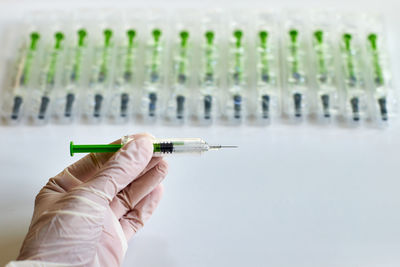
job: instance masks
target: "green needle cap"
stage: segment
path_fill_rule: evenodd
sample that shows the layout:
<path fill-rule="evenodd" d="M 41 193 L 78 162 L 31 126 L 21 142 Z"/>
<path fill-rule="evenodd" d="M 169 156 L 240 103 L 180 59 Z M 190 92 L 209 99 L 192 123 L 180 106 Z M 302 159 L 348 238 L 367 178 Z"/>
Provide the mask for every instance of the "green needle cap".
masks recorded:
<path fill-rule="evenodd" d="M 84 29 L 80 29 L 80 31 L 79 29 L 77 33 L 78 35 L 78 46 L 81 47 L 83 46 L 85 41 L 85 37 L 87 36 L 87 31 Z"/>
<path fill-rule="evenodd" d="M 319 30 L 318 30 L 314 32 L 314 36 L 319 44 L 322 44 L 323 42 L 323 31 Z"/>
<path fill-rule="evenodd" d="M 210 46 L 213 42 L 214 38 L 214 32 L 210 31 L 207 31 L 205 34 L 206 40 L 207 38 L 207 42 Z"/>
<path fill-rule="evenodd" d="M 368 39 L 370 42 L 372 49 L 375 50 L 377 49 L 377 35 L 373 33 L 372 33 L 368 35 Z"/>
<path fill-rule="evenodd" d="M 56 33 L 55 34 L 55 47 L 53 48 L 58 49 L 62 48 L 61 47 L 61 43 L 64 38 L 64 34 L 62 32 L 58 32 Z"/>
<path fill-rule="evenodd" d="M 105 45 L 107 48 L 110 44 L 111 39 L 112 35 L 113 34 L 111 29 L 105 29 L 104 32 L 105 41 Z"/>
<path fill-rule="evenodd" d="M 136 35 L 136 31 L 132 29 L 131 29 L 127 31 L 128 40 L 129 44 L 130 47 L 131 45 L 132 47 L 134 38 Z"/>
<path fill-rule="evenodd" d="M 234 36 L 236 39 L 236 46 L 238 49 L 241 45 L 241 39 L 243 35 L 243 32 L 241 30 L 237 30 L 235 31 L 234 32 Z"/>
<path fill-rule="evenodd" d="M 188 31 L 182 31 L 180 32 L 181 42 L 181 46 L 184 47 L 187 45 L 187 41 L 189 37 L 189 35 Z"/>
<path fill-rule="evenodd" d="M 294 43 L 297 41 L 298 33 L 298 31 L 294 29 L 293 29 L 289 31 L 289 34 L 291 38 L 291 42 Z"/>
<path fill-rule="evenodd" d="M 36 50 L 37 46 L 37 43 L 40 38 L 40 34 L 37 32 L 32 32 L 30 36 L 31 40 L 30 46 L 30 50 Z"/>
<path fill-rule="evenodd" d="M 352 37 L 352 35 L 347 33 L 343 35 L 343 41 L 345 42 L 346 50 L 348 50 L 349 51 L 351 47 L 350 44 Z"/>
<path fill-rule="evenodd" d="M 266 31 L 260 31 L 259 34 L 260 39 L 262 44 L 265 44 L 267 40 L 268 36 L 268 32 Z"/>
<path fill-rule="evenodd" d="M 161 30 L 159 29 L 154 29 L 152 32 L 152 34 L 154 38 L 155 42 L 158 42 L 160 37 L 161 37 Z"/>

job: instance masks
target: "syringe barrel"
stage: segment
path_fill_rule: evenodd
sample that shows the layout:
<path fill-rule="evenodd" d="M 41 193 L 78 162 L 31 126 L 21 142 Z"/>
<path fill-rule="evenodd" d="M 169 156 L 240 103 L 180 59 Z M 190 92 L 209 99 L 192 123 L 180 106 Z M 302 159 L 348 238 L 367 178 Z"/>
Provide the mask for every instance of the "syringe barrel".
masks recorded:
<path fill-rule="evenodd" d="M 203 140 L 199 138 L 173 138 L 169 139 L 153 139 L 153 156 L 157 157 L 160 156 L 164 156 L 170 154 L 200 154 L 209 150 L 210 146 Z M 118 151 L 122 147 L 129 142 L 134 139 L 128 136 L 124 136 L 121 140 L 121 144 L 85 145 L 76 145 L 70 142 L 70 155 L 72 156 L 76 153 L 113 153 Z"/>
<path fill-rule="evenodd" d="M 200 154 L 209 150 L 209 145 L 205 141 L 200 138 L 171 138 L 159 139 L 155 138 L 153 141 L 153 156 L 164 156 L 170 154 L 185 154 L 189 153 L 194 154 Z M 132 140 L 132 139 L 126 136 L 122 138 L 122 144 L 126 144 L 128 142 Z"/>

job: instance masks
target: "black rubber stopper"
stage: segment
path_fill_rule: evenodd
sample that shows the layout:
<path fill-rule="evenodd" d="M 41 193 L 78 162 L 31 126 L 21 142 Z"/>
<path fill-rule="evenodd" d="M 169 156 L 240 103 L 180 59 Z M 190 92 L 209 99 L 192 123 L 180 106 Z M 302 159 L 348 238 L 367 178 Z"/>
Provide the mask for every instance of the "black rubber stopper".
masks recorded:
<path fill-rule="evenodd" d="M 124 79 L 127 83 L 128 82 L 131 80 L 132 76 L 132 72 L 131 71 L 127 71 L 125 72 L 124 73 Z"/>
<path fill-rule="evenodd" d="M 66 99 L 65 114 L 64 112 L 65 117 L 70 117 L 72 113 L 72 107 L 75 99 L 75 95 L 72 93 L 68 93 L 66 97 Z"/>
<path fill-rule="evenodd" d="M 21 106 L 22 106 L 23 101 L 22 97 L 18 96 L 15 96 L 14 98 L 14 102 L 12 110 L 11 118 L 14 120 L 18 119 L 19 114 Z"/>
<path fill-rule="evenodd" d="M 181 84 L 185 83 L 186 79 L 186 75 L 182 74 L 181 73 L 178 77 L 178 82 Z"/>
<path fill-rule="evenodd" d="M 207 95 L 205 96 L 204 97 L 204 117 L 205 119 L 209 119 L 211 118 L 212 102 L 212 97 L 211 95 Z"/>
<path fill-rule="evenodd" d="M 295 116 L 297 117 L 301 117 L 302 115 L 301 110 L 302 98 L 302 94 L 298 93 L 294 93 L 296 94 L 293 94 L 295 110 Z"/>
<path fill-rule="evenodd" d="M 387 105 L 386 98 L 384 97 L 382 97 L 378 99 L 378 101 L 380 109 L 381 116 L 382 120 L 386 121 L 388 120 L 388 116 Z"/>
<path fill-rule="evenodd" d="M 100 94 L 96 94 L 95 97 L 95 101 L 94 112 L 93 116 L 96 117 L 100 117 L 101 110 L 103 98 L 104 97 Z"/>
<path fill-rule="evenodd" d="M 234 118 L 239 119 L 241 118 L 241 111 L 242 101 L 242 97 L 239 95 L 234 95 L 233 99 L 234 101 Z"/>
<path fill-rule="evenodd" d="M 323 95 L 321 95 L 322 106 L 324 115 L 324 117 L 328 118 L 330 117 L 329 104 L 330 98 L 329 100 L 329 95 L 325 94 Z"/>
<path fill-rule="evenodd" d="M 353 97 L 350 101 L 353 114 L 353 119 L 354 121 L 358 121 L 360 120 L 359 111 L 359 99 L 357 97 Z"/>
<path fill-rule="evenodd" d="M 151 82 L 153 82 L 153 83 L 158 81 L 159 80 L 159 76 L 158 73 L 154 72 L 152 72 L 151 75 L 150 80 L 151 78 Z"/>
<path fill-rule="evenodd" d="M 129 95 L 126 93 L 122 93 L 121 96 L 121 106 L 120 115 L 121 117 L 125 117 L 127 116 L 127 112 L 129 100 Z"/>
<path fill-rule="evenodd" d="M 160 152 L 163 153 L 172 153 L 174 148 L 173 145 L 173 143 L 169 142 L 165 142 L 167 143 L 160 143 Z"/>
<path fill-rule="evenodd" d="M 262 107 L 263 117 L 264 119 L 268 119 L 269 117 L 269 112 L 270 100 L 270 96 L 268 95 L 263 95 L 262 98 Z"/>
<path fill-rule="evenodd" d="M 262 74 L 261 77 L 262 81 L 266 83 L 269 81 L 269 76 L 266 72 L 265 74 Z"/>
<path fill-rule="evenodd" d="M 177 119 L 182 119 L 184 114 L 184 107 L 185 97 L 183 96 L 179 95 L 176 97 L 177 105 Z"/>
<path fill-rule="evenodd" d="M 43 96 L 41 99 L 41 103 L 40 105 L 38 118 L 40 119 L 44 119 L 46 114 L 47 108 L 50 101 L 50 98 L 46 96 Z"/>
<path fill-rule="evenodd" d="M 150 99 L 149 108 L 149 116 L 153 117 L 154 116 L 155 116 L 156 105 L 157 99 L 157 94 L 155 93 L 149 93 L 149 101 Z"/>

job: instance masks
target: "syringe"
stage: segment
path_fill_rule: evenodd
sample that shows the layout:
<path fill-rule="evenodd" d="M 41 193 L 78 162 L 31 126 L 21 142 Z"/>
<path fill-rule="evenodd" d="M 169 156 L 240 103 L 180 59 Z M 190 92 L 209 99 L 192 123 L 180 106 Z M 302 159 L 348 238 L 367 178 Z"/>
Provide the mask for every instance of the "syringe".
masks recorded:
<path fill-rule="evenodd" d="M 268 32 L 262 29 L 259 33 L 260 42 L 258 46 L 259 60 L 259 70 L 258 81 L 259 93 L 261 100 L 262 116 L 265 120 L 269 118 L 270 108 L 270 95 L 268 91 L 271 81 L 269 57 L 270 50 L 268 47 Z"/>
<path fill-rule="evenodd" d="M 352 120 L 357 123 L 360 119 L 360 113 L 364 104 L 365 92 L 363 86 L 363 82 L 359 73 L 359 66 L 358 62 L 359 52 L 354 44 L 354 39 L 352 34 L 348 33 L 344 33 L 342 37 L 343 42 L 342 47 L 342 54 L 345 76 L 345 83 L 347 91 L 347 100 L 350 105 L 350 107 L 352 114 Z"/>
<path fill-rule="evenodd" d="M 185 154 L 189 153 L 194 154 L 200 154 L 212 150 L 218 150 L 224 148 L 237 148 L 237 146 L 209 145 L 207 142 L 200 138 L 170 138 L 166 139 L 153 139 L 153 156 L 163 156 L 169 154 Z M 112 153 L 117 151 L 127 143 L 134 139 L 127 136 L 124 136 L 121 140 L 121 144 L 105 144 L 83 145 L 74 145 L 72 141 L 70 143 L 70 155 L 72 156 L 76 153 Z"/>
<path fill-rule="evenodd" d="M 204 66 L 205 72 L 203 75 L 202 91 L 204 106 L 204 119 L 209 120 L 211 117 L 212 112 L 213 92 L 216 86 L 215 82 L 216 76 L 215 78 L 216 64 L 216 51 L 215 36 L 214 32 L 209 30 L 204 34 L 206 41 L 205 47 L 204 48 L 205 62 Z"/>
<path fill-rule="evenodd" d="M 322 113 L 324 118 L 330 118 L 331 116 L 332 107 L 334 104 L 335 93 L 336 89 L 333 83 L 333 71 L 334 67 L 331 65 L 334 65 L 331 54 L 332 50 L 326 37 L 326 33 L 319 29 L 313 32 L 313 47 L 316 58 L 314 62 L 316 66 L 316 80 L 318 88 L 318 95 L 321 101 L 320 107 L 322 108 Z"/>
<path fill-rule="evenodd" d="M 43 93 L 41 97 L 40 107 L 39 108 L 38 119 L 43 120 L 45 117 L 50 101 L 50 92 L 54 89 L 57 66 L 60 54 L 63 48 L 62 42 L 64 39 L 64 34 L 61 32 L 56 32 L 54 36 L 55 42 L 51 52 L 46 66 L 44 71 L 43 80 Z"/>
<path fill-rule="evenodd" d="M 128 29 L 126 32 L 127 42 L 122 45 L 118 47 L 117 64 L 114 84 L 113 89 L 114 90 L 112 98 L 112 112 L 116 114 L 117 111 L 119 116 L 123 118 L 128 117 L 129 109 L 130 93 L 132 89 L 134 78 L 134 69 L 136 62 L 136 51 L 137 47 L 136 34 L 136 30 L 132 29 Z M 118 110 L 114 107 L 120 106 Z M 119 104 L 116 104 L 118 100 Z"/>
<path fill-rule="evenodd" d="M 73 111 L 73 107 L 75 99 L 76 90 L 80 81 L 82 73 L 82 66 L 86 52 L 87 46 L 87 32 L 84 28 L 77 30 L 77 37 L 78 35 L 76 47 L 71 48 L 71 59 L 67 59 L 73 61 L 70 63 L 71 67 L 70 72 L 67 73 L 67 78 L 69 81 L 69 86 L 67 86 L 66 102 L 65 106 L 64 115 L 66 117 L 71 117 Z"/>
<path fill-rule="evenodd" d="M 289 47 L 290 55 L 288 59 L 290 67 L 289 68 L 289 83 L 292 88 L 292 93 L 294 105 L 294 115 L 298 118 L 302 117 L 302 108 L 303 104 L 302 104 L 304 96 L 302 92 L 301 92 L 304 86 L 305 80 L 301 67 L 302 62 L 300 62 L 300 58 L 299 51 L 300 47 L 299 40 L 299 33 L 297 29 L 292 29 L 289 31 L 290 41 Z"/>
<path fill-rule="evenodd" d="M 377 39 L 378 38 L 376 33 L 370 33 L 367 38 L 369 43 L 369 48 L 368 50 L 371 61 L 372 61 L 374 77 L 373 84 L 374 92 L 373 92 L 378 104 L 381 117 L 382 121 L 388 121 L 387 94 L 387 90 L 386 86 L 380 58 L 378 46 Z"/>
<path fill-rule="evenodd" d="M 40 34 L 36 32 L 32 32 L 30 35 L 30 43 L 26 52 L 23 53 L 20 63 L 18 64 L 17 71 L 14 84 L 15 92 L 14 101 L 12 109 L 11 118 L 13 120 L 17 120 L 19 117 L 20 110 L 23 103 L 23 98 L 25 93 L 26 87 L 29 81 L 31 74 L 31 67 L 36 56 L 37 52 L 38 43 L 40 38 Z"/>
<path fill-rule="evenodd" d="M 187 81 L 187 75 L 188 53 L 188 46 L 189 32 L 184 30 L 180 32 L 180 39 L 181 39 L 179 47 L 179 56 L 176 63 L 177 65 L 177 75 L 176 80 L 177 84 L 175 89 L 177 94 L 176 99 L 177 103 L 177 107 L 176 114 L 177 119 L 183 119 L 184 115 L 185 92 Z"/>
<path fill-rule="evenodd" d="M 147 49 L 147 53 L 148 61 L 146 68 L 147 75 L 147 79 L 145 83 L 145 90 L 146 94 L 145 98 L 147 98 L 148 102 L 148 117 L 155 117 L 157 112 L 156 112 L 158 96 L 158 91 L 160 86 L 161 79 L 160 74 L 161 76 L 161 55 L 163 47 L 162 46 L 162 39 L 161 41 L 162 34 L 161 30 L 157 28 L 152 30 L 152 39 Z"/>
<path fill-rule="evenodd" d="M 233 82 L 233 85 L 231 89 L 231 93 L 233 96 L 233 100 L 234 118 L 239 120 L 242 116 L 242 88 L 244 81 L 243 73 L 244 63 L 244 56 L 243 39 L 242 41 L 243 34 L 243 30 L 234 30 L 233 35 L 234 39 L 232 51 L 233 61 L 233 65 L 231 71 L 232 78 Z"/>
<path fill-rule="evenodd" d="M 93 76 L 90 83 L 94 88 L 94 101 L 93 118 L 100 118 L 103 110 L 102 105 L 106 88 L 109 82 L 111 69 L 110 64 L 111 64 L 113 49 L 113 39 L 112 41 L 113 31 L 110 29 L 105 29 L 103 32 L 104 37 L 104 41 L 102 45 L 96 48 L 95 55 L 95 60 L 93 69 L 94 71 Z"/>

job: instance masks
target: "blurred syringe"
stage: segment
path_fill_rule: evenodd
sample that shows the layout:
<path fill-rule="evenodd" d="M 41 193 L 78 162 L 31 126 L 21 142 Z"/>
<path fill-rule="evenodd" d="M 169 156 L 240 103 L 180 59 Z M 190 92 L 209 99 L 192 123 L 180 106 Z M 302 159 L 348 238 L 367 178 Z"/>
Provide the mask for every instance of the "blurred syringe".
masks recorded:
<path fill-rule="evenodd" d="M 224 148 L 237 148 L 237 146 L 210 145 L 205 141 L 200 138 L 170 138 L 166 139 L 153 139 L 153 156 L 162 156 L 168 154 L 188 154 L 186 153 L 199 154 L 212 150 L 218 150 Z M 133 139 L 125 135 L 121 140 L 121 144 L 103 144 L 81 145 L 75 145 L 71 140 L 70 145 L 70 155 L 72 156 L 76 153 L 112 153 L 117 151 L 127 143 Z"/>

